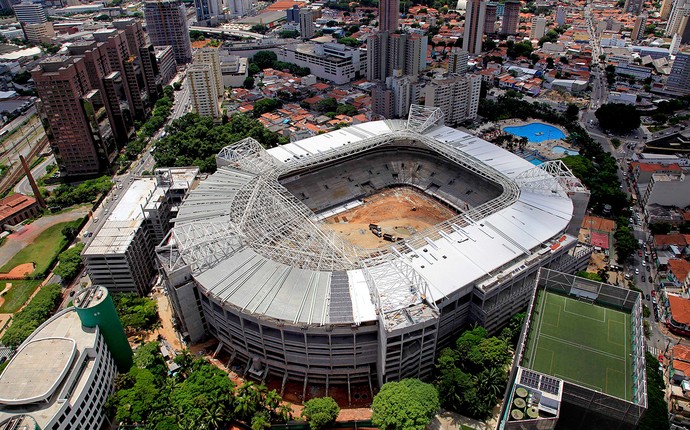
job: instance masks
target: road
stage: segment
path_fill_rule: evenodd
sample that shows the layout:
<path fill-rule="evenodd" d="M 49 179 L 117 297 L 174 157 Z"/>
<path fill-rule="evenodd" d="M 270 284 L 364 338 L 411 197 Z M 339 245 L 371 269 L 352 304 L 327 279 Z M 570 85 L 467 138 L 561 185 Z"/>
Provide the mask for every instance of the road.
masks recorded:
<path fill-rule="evenodd" d="M 135 178 L 139 177 L 146 171 L 150 172 L 155 167 L 155 161 L 150 149 L 146 148 L 142 154 L 132 163 L 128 171 L 121 175 L 117 175 L 113 178 L 115 185 L 102 202 L 93 212 L 93 215 L 85 225 L 80 233 L 81 240 L 87 243 L 92 239 L 83 236 L 86 232 L 95 234 L 104 224 L 107 215 L 114 206 L 118 203 L 122 196 L 122 192 Z M 175 92 L 174 102 L 170 118 L 167 123 L 182 116 L 189 111 L 191 105 L 189 89 L 185 82 L 180 90 Z M 152 138 L 153 145 L 161 138 L 164 131 L 164 126 Z"/>
<path fill-rule="evenodd" d="M 31 170 L 33 176 L 36 181 L 47 173 L 47 166 L 56 162 L 53 155 L 51 155 Z M 23 176 L 21 180 L 17 183 L 14 189 L 15 193 L 21 193 L 27 195 L 33 195 L 33 191 L 29 183 L 27 176 Z"/>
<path fill-rule="evenodd" d="M 188 83 L 183 79 L 183 84 L 180 90 L 175 93 L 174 98 L 174 102 L 170 119 L 173 120 L 178 118 L 190 111 L 191 105 L 191 96 Z"/>

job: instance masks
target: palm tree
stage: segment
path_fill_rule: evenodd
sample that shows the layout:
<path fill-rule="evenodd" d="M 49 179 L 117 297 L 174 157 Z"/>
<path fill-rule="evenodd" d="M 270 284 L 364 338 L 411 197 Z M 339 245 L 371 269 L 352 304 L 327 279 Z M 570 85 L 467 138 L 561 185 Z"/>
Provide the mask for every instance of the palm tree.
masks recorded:
<path fill-rule="evenodd" d="M 293 418 L 292 409 L 290 404 L 288 403 L 283 403 L 278 407 L 277 414 L 277 419 L 281 422 L 287 422 L 292 420 Z"/>
<path fill-rule="evenodd" d="M 505 372 L 499 368 L 495 367 L 485 369 L 474 377 L 474 381 L 479 392 L 483 393 L 487 393 L 487 398 L 489 395 L 494 399 L 501 395 L 506 385 L 506 381 Z"/>

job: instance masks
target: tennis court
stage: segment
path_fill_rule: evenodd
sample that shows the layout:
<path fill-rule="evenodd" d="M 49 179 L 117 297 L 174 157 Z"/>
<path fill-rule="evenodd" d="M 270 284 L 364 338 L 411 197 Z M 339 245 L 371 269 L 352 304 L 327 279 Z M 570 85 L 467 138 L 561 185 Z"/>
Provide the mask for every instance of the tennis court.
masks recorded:
<path fill-rule="evenodd" d="M 527 349 L 523 365 L 534 370 L 585 386 L 625 400 L 632 400 L 632 369 L 630 329 L 630 314 L 588 302 L 542 290 L 538 292 Z"/>

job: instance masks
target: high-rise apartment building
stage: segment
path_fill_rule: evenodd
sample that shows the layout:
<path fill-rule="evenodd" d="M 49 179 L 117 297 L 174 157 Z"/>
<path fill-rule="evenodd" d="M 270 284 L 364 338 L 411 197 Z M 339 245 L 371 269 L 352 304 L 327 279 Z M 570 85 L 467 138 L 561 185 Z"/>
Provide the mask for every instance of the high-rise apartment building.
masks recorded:
<path fill-rule="evenodd" d="M 380 82 L 376 86 L 372 88 L 372 113 L 377 116 L 385 118 L 393 118 L 394 114 L 394 94 L 392 90 L 387 88 L 384 83 Z"/>
<path fill-rule="evenodd" d="M 477 54 L 481 53 L 484 30 L 486 7 L 486 0 L 468 0 L 466 7 L 465 22 L 463 42 L 463 48 L 471 54 Z"/>
<path fill-rule="evenodd" d="M 194 0 L 194 6 L 195 4 L 197 22 L 202 25 L 209 25 L 213 20 L 217 21 L 218 17 L 223 14 L 223 8 L 221 0 Z"/>
<path fill-rule="evenodd" d="M 181 0 L 146 0 L 144 6 L 144 10 L 147 32 L 153 45 L 156 46 L 168 45 L 172 46 L 176 61 L 179 64 L 191 63 L 192 59 L 191 43 L 189 33 L 186 16 L 186 10 L 184 4 Z"/>
<path fill-rule="evenodd" d="M 519 22 L 519 18 L 521 3 L 518 1 L 510 0 L 505 2 L 504 6 L 504 10 L 500 33 L 502 35 L 513 35 L 517 34 L 517 31 Z"/>
<path fill-rule="evenodd" d="M 400 0 L 379 0 L 378 12 L 379 26 L 379 32 L 395 32 L 398 28 L 400 13 Z"/>
<path fill-rule="evenodd" d="M 532 24 L 530 36 L 531 39 L 538 39 L 544 36 L 546 29 L 547 19 L 543 15 L 538 17 L 533 17 L 531 23 Z"/>
<path fill-rule="evenodd" d="M 669 17 L 665 31 L 665 35 L 668 37 L 671 37 L 679 31 L 680 25 L 682 21 L 685 16 L 690 16 L 690 0 L 676 0 L 673 4 Z"/>
<path fill-rule="evenodd" d="M 561 26 L 565 25 L 566 21 L 566 9 L 564 6 L 560 5 L 557 8 L 556 12 L 556 16 L 555 20 L 557 25 Z"/>
<path fill-rule="evenodd" d="M 669 18 L 670 14 L 674 1 L 675 0 L 663 0 L 660 10 L 660 17 L 662 20 L 666 20 Z"/>
<path fill-rule="evenodd" d="M 494 2 L 487 2 L 485 10 L 484 33 L 488 35 L 497 33 L 496 28 L 498 3 Z"/>
<path fill-rule="evenodd" d="M 219 96 L 212 67 L 208 64 L 193 64 L 189 66 L 187 73 L 187 82 L 190 87 L 193 111 L 199 115 L 211 117 L 214 119 L 220 119 L 221 115 L 218 102 Z"/>
<path fill-rule="evenodd" d="M 477 115 L 481 85 L 481 77 L 478 75 L 464 75 L 434 80 L 425 87 L 425 105 L 430 106 L 439 107 L 443 111 L 445 123 L 449 125 L 455 125 L 467 120 L 475 119 Z"/>
<path fill-rule="evenodd" d="M 630 13 L 636 15 L 642 12 L 644 0 L 626 0 L 624 4 L 624 11 L 628 13 Z"/>
<path fill-rule="evenodd" d="M 402 76 L 409 75 L 416 75 L 426 67 L 426 50 L 428 42 L 427 36 L 422 36 L 415 34 L 402 34 L 383 32 L 370 36 L 367 40 L 367 79 L 383 81 L 390 76 L 394 76 L 394 71 L 400 70 Z"/>
<path fill-rule="evenodd" d="M 690 94 L 690 51 L 679 51 L 676 56 L 672 66 L 671 72 L 666 83 L 666 88 L 684 94 Z"/>
<path fill-rule="evenodd" d="M 213 46 L 207 43 L 205 46 L 194 49 L 193 56 L 193 64 L 208 64 L 211 68 L 213 82 L 216 88 L 216 92 L 220 98 L 224 92 L 223 78 L 222 78 L 220 61 L 219 46 Z"/>
<path fill-rule="evenodd" d="M 647 17 L 647 13 L 642 13 L 636 17 L 631 35 L 631 40 L 636 41 L 640 39 L 644 36 L 644 31 L 646 27 Z"/>
<path fill-rule="evenodd" d="M 23 2 L 13 6 L 16 18 L 22 24 L 41 24 L 47 22 L 47 17 L 42 4 L 41 3 Z"/>
<path fill-rule="evenodd" d="M 469 55 L 467 51 L 459 47 L 455 47 L 451 49 L 449 58 L 448 69 L 448 73 L 459 74 L 463 74 L 467 72 L 468 68 Z"/>
<path fill-rule="evenodd" d="M 171 46 L 166 46 L 154 47 L 154 52 L 158 69 L 160 74 L 160 81 L 162 86 L 168 85 L 176 75 L 177 69 L 173 51 Z"/>
<path fill-rule="evenodd" d="M 54 56 L 44 60 L 31 72 L 40 100 L 38 106 L 41 119 L 60 170 L 70 176 L 91 175 L 96 174 L 109 165 L 117 153 L 117 147 L 100 90 L 91 87 L 84 60 L 78 57 Z"/>
<path fill-rule="evenodd" d="M 302 39 L 310 39 L 314 37 L 315 31 L 315 25 L 314 23 L 315 19 L 315 15 L 314 10 L 304 9 L 299 11 L 298 20 L 299 18 L 300 34 Z"/>
<path fill-rule="evenodd" d="M 677 34 L 680 35 L 682 44 L 686 44 L 690 43 L 690 16 L 684 16 L 682 19 L 678 29 Z"/>

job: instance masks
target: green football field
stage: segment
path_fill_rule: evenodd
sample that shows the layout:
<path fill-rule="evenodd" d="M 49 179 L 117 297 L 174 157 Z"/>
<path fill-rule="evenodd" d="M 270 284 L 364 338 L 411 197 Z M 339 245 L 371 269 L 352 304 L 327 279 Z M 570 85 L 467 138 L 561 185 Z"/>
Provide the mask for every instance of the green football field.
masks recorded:
<path fill-rule="evenodd" d="M 627 400 L 632 399 L 632 372 L 630 320 L 629 314 L 547 291 L 540 291 L 537 296 L 527 349 L 522 366 Z"/>

